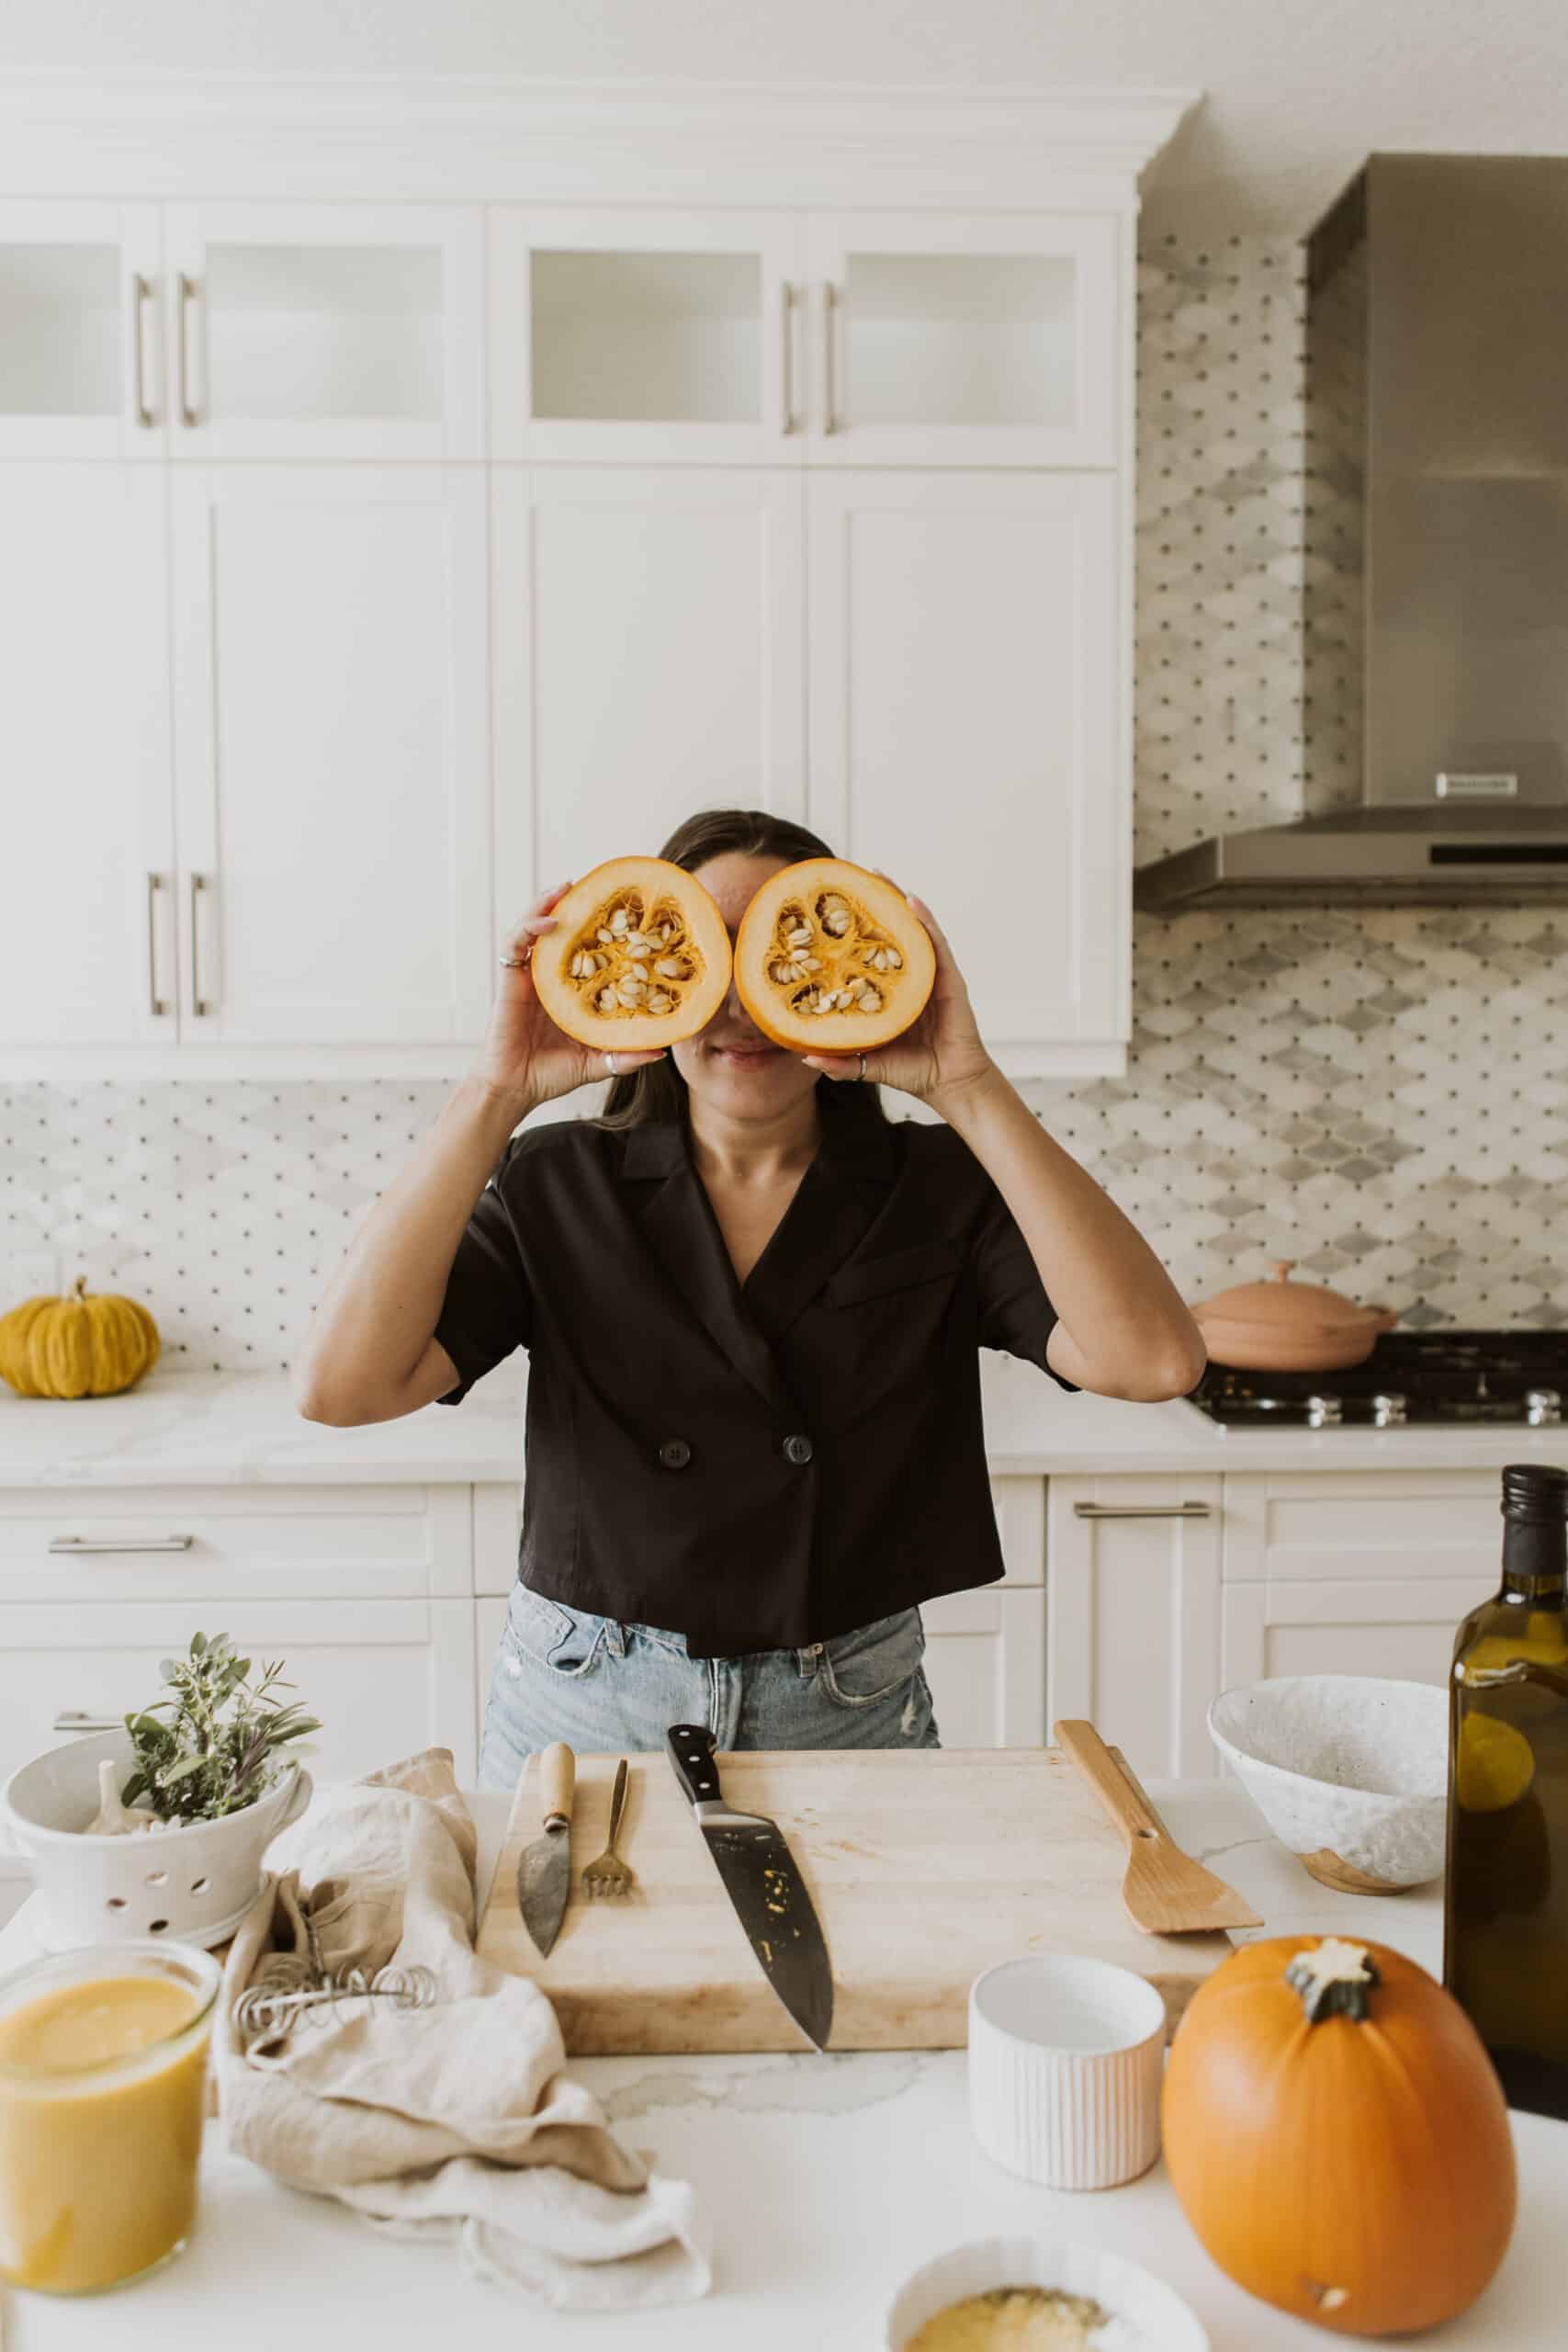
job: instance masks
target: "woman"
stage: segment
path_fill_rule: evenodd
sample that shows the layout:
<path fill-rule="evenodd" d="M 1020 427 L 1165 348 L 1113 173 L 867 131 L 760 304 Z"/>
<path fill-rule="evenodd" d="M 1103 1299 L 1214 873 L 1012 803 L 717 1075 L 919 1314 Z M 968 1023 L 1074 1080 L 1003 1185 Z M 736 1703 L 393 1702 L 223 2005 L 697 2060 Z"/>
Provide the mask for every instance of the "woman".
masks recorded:
<path fill-rule="evenodd" d="M 910 899 L 938 952 L 934 992 L 918 1023 L 881 1053 L 795 1057 L 761 1036 L 733 990 L 704 1032 L 668 1053 L 595 1053 L 563 1036 L 539 1007 L 527 964 L 565 885 L 519 926 L 480 1057 L 358 1234 L 314 1319 L 295 1379 L 300 1412 L 337 1426 L 392 1419 L 437 1399 L 452 1404 L 518 1344 L 529 1351 L 524 1527 L 518 1572 L 486 1713 L 479 1784 L 512 1789 L 525 1754 L 558 1737 L 583 1752 L 656 1747 L 673 1721 L 705 1720 L 724 1747 L 936 1747 L 919 1603 L 1002 1574 L 983 1449 L 977 1350 L 985 1345 L 1027 1358 L 1072 1388 L 1152 1401 L 1190 1390 L 1205 1363 L 1197 1329 L 1153 1253 L 1100 1189 L 1046 1134 L 985 1051 L 957 967 L 931 912 Z M 734 934 L 757 888 L 784 865 L 829 853 L 813 833 L 761 811 L 715 811 L 680 826 L 661 854 L 697 875 Z M 614 1078 L 604 1117 L 520 1127 L 541 1104 L 602 1077 Z M 919 1097 L 942 1123 L 886 1121 L 877 1085 Z"/>

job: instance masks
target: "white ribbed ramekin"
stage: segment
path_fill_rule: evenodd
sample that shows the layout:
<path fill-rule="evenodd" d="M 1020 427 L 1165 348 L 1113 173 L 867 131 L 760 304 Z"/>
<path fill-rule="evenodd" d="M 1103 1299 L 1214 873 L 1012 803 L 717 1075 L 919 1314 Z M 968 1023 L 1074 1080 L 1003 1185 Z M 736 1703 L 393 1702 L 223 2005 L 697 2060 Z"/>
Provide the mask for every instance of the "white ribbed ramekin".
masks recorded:
<path fill-rule="evenodd" d="M 1077 1956 L 1025 1956 L 993 1967 L 975 1980 L 969 1998 L 968 2082 L 972 2129 L 984 2152 L 1005 2168 L 1043 2186 L 1073 2189 L 1103 2188 L 1129 2180 L 1146 2171 L 1157 2157 L 1166 2014 L 1163 1997 L 1145 1979 L 1110 1963 Z"/>

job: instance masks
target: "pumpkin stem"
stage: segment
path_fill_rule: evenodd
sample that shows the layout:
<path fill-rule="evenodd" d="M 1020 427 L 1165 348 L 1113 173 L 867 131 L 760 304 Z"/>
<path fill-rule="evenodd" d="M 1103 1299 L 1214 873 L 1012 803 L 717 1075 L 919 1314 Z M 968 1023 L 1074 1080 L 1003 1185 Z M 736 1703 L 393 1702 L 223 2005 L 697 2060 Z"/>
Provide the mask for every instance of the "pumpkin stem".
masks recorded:
<path fill-rule="evenodd" d="M 1343 2015 L 1356 2021 L 1365 2021 L 1369 2015 L 1369 1994 L 1381 1982 L 1375 1963 L 1365 1948 L 1337 1938 L 1325 1938 L 1312 1951 L 1302 1951 L 1291 1961 L 1285 1972 L 1285 1980 L 1301 1996 L 1308 2023 L 1317 2024 L 1329 2016 Z"/>
<path fill-rule="evenodd" d="M 73 1295 L 78 1301 L 85 1300 L 86 1294 L 86 1275 L 81 1275 L 76 1279 Z"/>

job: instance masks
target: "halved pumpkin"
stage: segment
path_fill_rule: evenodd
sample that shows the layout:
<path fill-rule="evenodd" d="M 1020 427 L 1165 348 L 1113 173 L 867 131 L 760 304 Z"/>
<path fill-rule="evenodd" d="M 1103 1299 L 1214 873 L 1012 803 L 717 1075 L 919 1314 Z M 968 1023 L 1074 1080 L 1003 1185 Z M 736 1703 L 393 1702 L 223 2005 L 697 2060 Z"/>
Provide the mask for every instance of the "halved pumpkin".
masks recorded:
<path fill-rule="evenodd" d="M 878 876 L 845 860 L 818 859 L 793 865 L 772 876 L 754 895 L 740 923 L 735 951 L 735 978 L 740 999 L 755 1025 L 773 1042 L 795 1052 L 852 1053 L 883 1047 L 910 1026 L 925 1008 L 934 981 L 936 962 L 931 938 L 898 891 Z"/>
<path fill-rule="evenodd" d="M 604 863 L 579 880 L 553 910 L 556 929 L 536 941 L 531 971 L 540 1001 L 558 1027 L 579 1042 L 606 1050 L 649 1051 L 692 1037 L 714 1017 L 730 987 L 732 962 L 728 930 L 713 899 L 690 873 L 662 859 L 632 856 Z"/>

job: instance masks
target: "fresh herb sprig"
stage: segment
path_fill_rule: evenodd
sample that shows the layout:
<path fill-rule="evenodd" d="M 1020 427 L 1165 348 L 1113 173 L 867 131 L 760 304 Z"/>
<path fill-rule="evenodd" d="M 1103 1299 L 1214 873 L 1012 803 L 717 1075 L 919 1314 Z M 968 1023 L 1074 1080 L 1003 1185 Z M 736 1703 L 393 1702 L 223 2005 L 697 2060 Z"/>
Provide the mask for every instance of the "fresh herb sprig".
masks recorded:
<path fill-rule="evenodd" d="M 274 1784 L 290 1760 L 276 1751 L 320 1727 L 298 1702 L 283 1702 L 274 1691 L 293 1688 L 282 1679 L 282 1661 L 264 1664 L 257 1682 L 251 1684 L 252 1660 L 238 1656 L 226 1634 L 208 1636 L 197 1631 L 192 1638 L 186 1658 L 162 1660 L 159 1672 L 170 1694 L 125 1717 L 138 1765 L 120 1794 L 126 1805 L 145 1794 L 161 1820 L 186 1822 L 218 1819 L 253 1804 Z"/>

